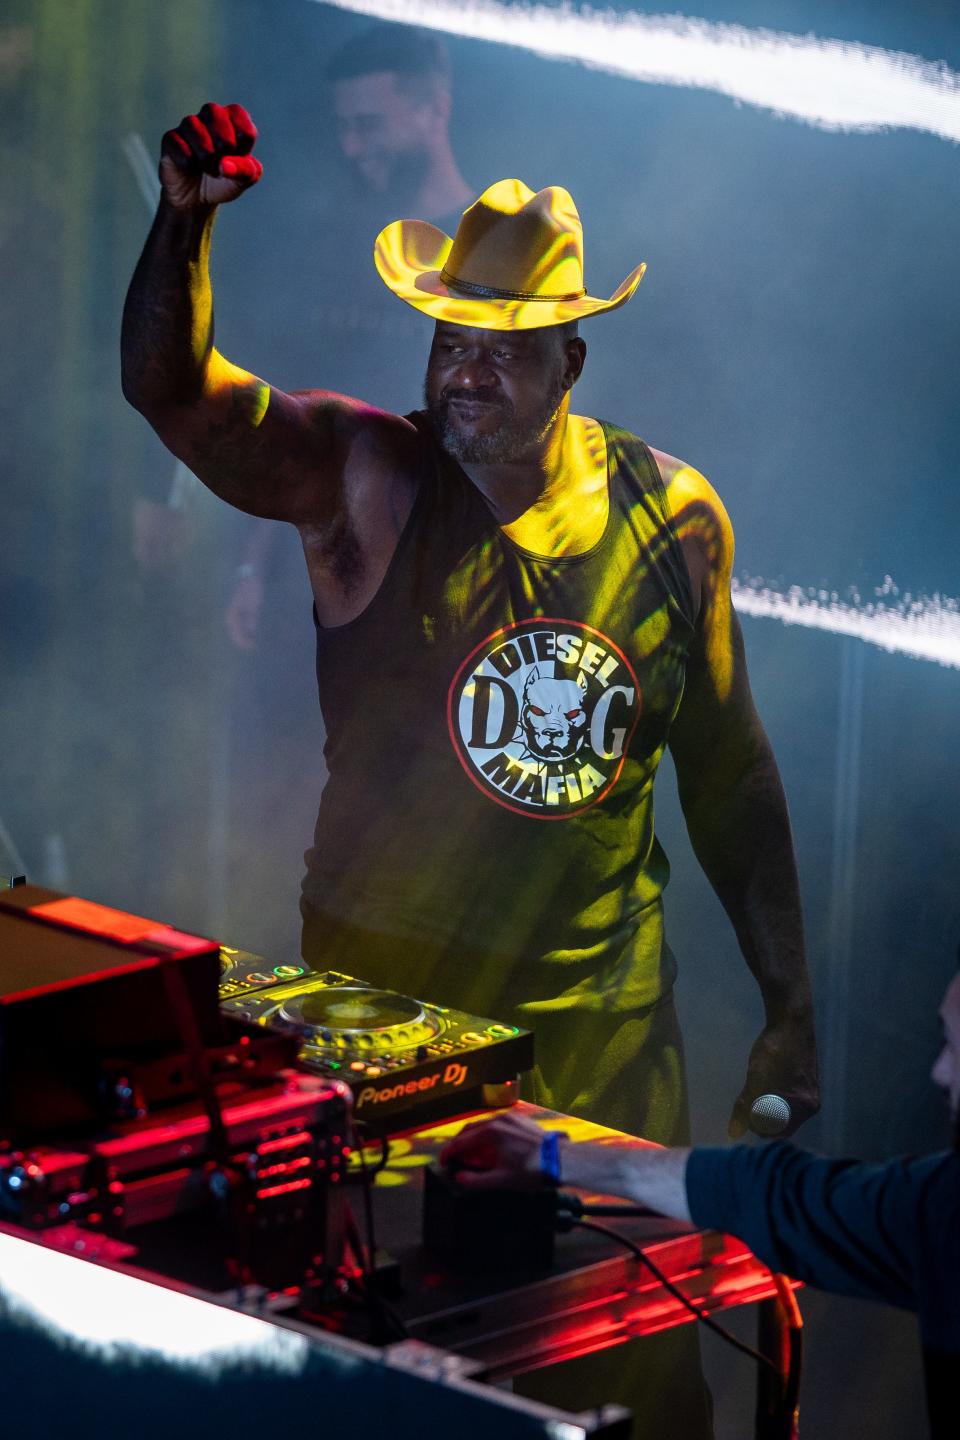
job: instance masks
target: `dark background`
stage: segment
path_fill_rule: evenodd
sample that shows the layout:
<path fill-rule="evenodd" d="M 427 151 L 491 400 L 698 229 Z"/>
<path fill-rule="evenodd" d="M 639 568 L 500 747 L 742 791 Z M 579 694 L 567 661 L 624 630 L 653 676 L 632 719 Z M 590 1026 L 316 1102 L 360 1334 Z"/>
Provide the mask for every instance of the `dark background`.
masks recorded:
<path fill-rule="evenodd" d="M 296 952 L 298 880 L 323 774 L 307 585 L 293 532 L 276 548 L 260 647 L 250 656 L 232 650 L 221 618 L 249 526 L 192 483 L 187 493 L 188 551 L 161 575 L 143 575 L 131 555 L 131 512 L 138 495 L 167 493 L 174 463 L 119 394 L 117 340 L 122 296 L 149 222 L 121 141 L 135 131 L 155 156 L 161 132 L 208 98 L 245 103 L 259 126 L 264 183 L 218 219 L 215 270 L 219 345 L 228 356 L 284 386 L 327 385 L 402 411 L 417 406 L 430 330 L 385 293 L 351 318 L 349 301 L 377 290 L 368 264 L 374 231 L 350 205 L 327 114 L 321 70 L 329 50 L 369 22 L 308 0 L 169 0 L 168 4 L 8 0 L 0 19 L 0 256 L 4 337 L 0 391 L 3 474 L 0 510 L 0 845 L 15 848 L 31 879 L 202 931 L 281 961 Z M 960 595 L 957 401 L 960 225 L 957 147 L 923 132 L 831 133 L 702 91 L 650 86 L 489 43 L 452 39 L 455 153 L 476 191 L 504 175 L 568 186 L 584 218 L 588 288 L 604 295 L 642 258 L 650 270 L 631 305 L 583 327 L 590 352 L 576 407 L 629 427 L 704 470 L 727 502 L 738 537 L 737 574 L 868 597 L 891 575 L 902 592 Z M 824 1055 L 825 1112 L 801 1137 L 826 1149 L 878 1155 L 941 1144 L 945 1120 L 927 1078 L 939 1042 L 935 1011 L 960 939 L 957 728 L 960 670 L 882 652 L 857 641 L 744 618 L 755 695 L 779 758 L 795 825 Z M 688 850 L 667 763 L 658 788 L 659 831 L 675 866 L 667 906 L 691 1071 L 695 1138 L 719 1142 L 761 1010 L 730 930 Z M 960 28 L 954 4 L 704 3 L 702 17 L 899 48 L 960 70 Z M 820 1316 L 833 1369 L 818 1390 L 815 1352 L 807 1434 L 867 1433 L 828 1425 L 829 1406 L 858 1406 L 869 1383 L 895 1387 L 884 1405 L 908 1415 L 919 1393 L 912 1338 L 886 1317 L 869 1347 L 854 1345 L 880 1313 L 850 1304 Z M 857 1381 L 840 1386 L 847 1335 Z M 722 1402 L 728 1366 L 714 1380 Z"/>

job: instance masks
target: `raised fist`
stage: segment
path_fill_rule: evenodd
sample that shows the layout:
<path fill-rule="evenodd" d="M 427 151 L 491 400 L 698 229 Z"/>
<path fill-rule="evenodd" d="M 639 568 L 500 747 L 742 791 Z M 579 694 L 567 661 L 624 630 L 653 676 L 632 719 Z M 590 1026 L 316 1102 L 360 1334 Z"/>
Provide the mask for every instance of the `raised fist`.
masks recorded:
<path fill-rule="evenodd" d="M 208 103 L 195 115 L 186 116 L 176 128 L 166 132 L 162 140 L 159 175 L 163 191 L 169 203 L 179 209 L 231 202 L 261 178 L 263 167 L 251 153 L 258 133 L 247 111 L 236 103 L 226 107 Z"/>

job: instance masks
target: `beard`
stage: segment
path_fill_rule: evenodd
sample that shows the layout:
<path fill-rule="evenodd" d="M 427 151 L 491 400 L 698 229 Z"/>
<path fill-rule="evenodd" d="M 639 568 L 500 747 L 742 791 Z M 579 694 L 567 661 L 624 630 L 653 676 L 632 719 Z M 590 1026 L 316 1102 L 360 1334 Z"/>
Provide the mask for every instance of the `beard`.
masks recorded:
<path fill-rule="evenodd" d="M 375 161 L 373 174 L 366 173 L 359 161 L 344 161 L 353 184 L 356 200 L 377 205 L 379 218 L 387 212 L 405 213 L 414 204 L 430 171 L 431 159 L 428 151 L 422 147 L 415 147 L 404 151 L 382 152 L 371 158 Z"/>
<path fill-rule="evenodd" d="M 446 392 L 437 399 L 431 399 L 425 386 L 424 401 L 429 419 L 442 448 L 450 457 L 463 464 L 493 464 L 517 461 L 544 442 L 555 420 L 566 391 L 558 375 L 533 413 L 519 418 L 511 401 L 505 396 L 477 391 L 467 392 L 452 390 Z M 461 432 L 451 414 L 451 402 L 458 399 L 487 403 L 499 412 L 499 423 L 495 429 L 484 433 L 472 434 Z"/>

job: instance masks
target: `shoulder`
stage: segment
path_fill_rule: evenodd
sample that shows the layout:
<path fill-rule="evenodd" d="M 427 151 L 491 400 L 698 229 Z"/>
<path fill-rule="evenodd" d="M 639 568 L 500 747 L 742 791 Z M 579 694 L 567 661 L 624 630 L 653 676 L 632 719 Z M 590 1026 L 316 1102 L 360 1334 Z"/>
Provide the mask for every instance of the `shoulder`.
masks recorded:
<path fill-rule="evenodd" d="M 325 491 L 318 474 L 297 522 L 304 538 L 325 543 L 332 535 L 339 543 L 348 532 L 362 555 L 378 552 L 403 528 L 427 460 L 427 441 L 409 419 L 351 398 L 320 390 L 297 391 L 288 398 L 298 406 L 308 428 L 323 432 L 331 459 L 330 468 L 339 476 L 334 497 Z"/>
<path fill-rule="evenodd" d="M 729 542 L 732 548 L 733 532 L 728 513 L 718 493 L 706 476 L 687 462 L 652 447 L 648 447 L 659 472 L 673 516 L 679 527 L 691 525 L 695 519 L 710 520 Z"/>
<path fill-rule="evenodd" d="M 354 496 L 368 497 L 371 488 L 379 489 L 412 480 L 421 472 L 428 443 L 411 419 L 383 410 L 354 398 L 320 390 L 296 391 L 286 398 L 298 409 L 304 428 L 324 434 L 343 478 L 343 496 L 348 505 Z"/>
<path fill-rule="evenodd" d="M 728 513 L 716 490 L 701 472 L 687 462 L 648 446 L 663 483 L 671 519 L 689 571 L 695 607 L 699 611 L 702 597 L 728 593 L 734 558 L 734 533 Z"/>
<path fill-rule="evenodd" d="M 356 449 L 366 454 L 385 458 L 402 457 L 424 443 L 411 417 L 401 416 L 349 396 L 321 389 L 310 389 L 291 392 L 282 398 L 297 410 L 302 419 L 318 427 L 328 426 L 334 439 L 347 451 Z"/>

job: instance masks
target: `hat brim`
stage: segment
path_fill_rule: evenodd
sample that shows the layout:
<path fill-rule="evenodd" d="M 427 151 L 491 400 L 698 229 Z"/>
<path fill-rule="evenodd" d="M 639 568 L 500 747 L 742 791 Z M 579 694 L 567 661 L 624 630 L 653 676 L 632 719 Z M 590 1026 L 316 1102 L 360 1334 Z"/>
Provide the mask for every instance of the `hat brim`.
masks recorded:
<path fill-rule="evenodd" d="M 374 262 L 382 280 L 398 297 L 417 310 L 437 320 L 468 327 L 495 330 L 523 330 L 548 327 L 614 310 L 629 301 L 644 275 L 646 264 L 640 264 L 630 273 L 608 300 L 584 295 L 572 300 L 510 300 L 469 297 L 447 286 L 439 276 L 452 247 L 453 240 L 436 227 L 422 221 L 402 220 L 391 223 L 378 235 L 374 249 Z"/>

